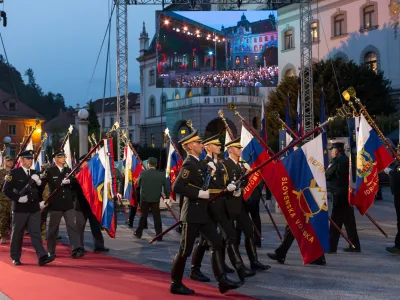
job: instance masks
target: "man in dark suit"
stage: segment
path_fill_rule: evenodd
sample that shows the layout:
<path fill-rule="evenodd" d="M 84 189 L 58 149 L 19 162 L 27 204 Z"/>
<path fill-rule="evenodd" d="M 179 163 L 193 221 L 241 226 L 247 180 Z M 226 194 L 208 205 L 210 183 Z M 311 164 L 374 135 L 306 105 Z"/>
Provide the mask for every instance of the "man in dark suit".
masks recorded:
<path fill-rule="evenodd" d="M 271 267 L 268 265 L 264 265 L 258 261 L 258 257 L 253 233 L 253 225 L 247 211 L 245 210 L 242 190 L 247 184 L 247 179 L 242 183 L 242 187 L 237 189 L 232 192 L 228 193 L 226 204 L 226 208 L 229 216 L 243 232 L 245 236 L 245 246 L 250 262 L 251 268 L 254 270 L 266 270 Z M 228 150 L 229 154 L 228 158 L 223 161 L 226 168 L 229 179 L 229 182 L 236 182 L 245 172 L 239 162 L 242 151 L 242 147 L 240 144 L 240 136 L 225 145 Z"/>
<path fill-rule="evenodd" d="M 181 294 L 185 295 L 194 294 L 194 291 L 186 287 L 182 282 L 183 275 L 187 258 L 191 254 L 197 233 L 200 232 L 208 242 L 210 246 L 211 258 L 211 262 L 214 275 L 218 282 L 220 292 L 223 293 L 241 286 L 244 282 L 234 282 L 227 278 L 224 268 L 223 260 L 221 250 L 221 240 L 216 228 L 209 215 L 208 210 L 208 201 L 210 197 L 209 190 L 204 185 L 204 174 L 203 166 L 200 161 L 199 157 L 203 149 L 201 142 L 201 138 L 197 135 L 197 130 L 193 132 L 179 141 L 188 155 L 183 164 L 176 180 L 173 186 L 173 191 L 183 197 L 183 204 L 180 219 L 183 225 L 180 248 L 174 259 L 171 272 L 171 281 L 170 292 L 174 294 Z"/>
<path fill-rule="evenodd" d="M 84 255 L 84 251 L 81 247 L 79 235 L 75 222 L 76 214 L 74 208 L 74 200 L 71 189 L 71 180 L 66 178 L 71 171 L 71 170 L 65 163 L 65 155 L 63 151 L 59 151 L 53 154 L 55 165 L 47 169 L 46 173 L 43 177 L 43 186 L 49 184 L 50 194 L 60 186 L 61 188 L 48 203 L 48 207 L 50 214 L 50 219 L 48 228 L 47 247 L 48 253 L 55 256 L 57 233 L 58 235 L 58 228 L 62 217 L 64 218 L 70 243 L 71 245 L 73 258 L 79 258 Z"/>
<path fill-rule="evenodd" d="M 90 227 L 93 238 L 94 244 L 94 253 L 98 254 L 99 253 L 107 252 L 110 250 L 104 246 L 104 239 L 101 230 L 101 224 L 93 213 L 88 201 L 87 200 L 84 195 L 81 187 L 76 180 L 73 184 L 73 192 L 75 197 L 76 225 L 78 232 L 80 236 L 80 247 L 85 253 L 84 244 L 84 234 L 87 220 L 89 220 Z M 88 164 L 89 158 L 81 166 L 82 169 Z M 79 158 L 80 161 L 87 156 L 85 154 Z"/>
<path fill-rule="evenodd" d="M 141 238 L 143 230 L 147 222 L 148 211 L 151 209 L 153 217 L 156 235 L 158 235 L 162 232 L 162 228 L 160 212 L 160 198 L 164 190 L 164 195 L 169 195 L 169 184 L 164 172 L 156 171 L 157 159 L 151 156 L 148 160 L 148 169 L 140 173 L 137 185 L 136 195 L 140 198 L 140 204 L 141 216 L 139 221 L 139 225 L 134 234 L 137 238 Z"/>
<path fill-rule="evenodd" d="M 44 207 L 44 203 L 41 198 L 39 188 L 43 184 L 39 176 L 35 170 L 30 169 L 33 162 L 33 150 L 27 150 L 20 154 L 21 167 L 11 170 L 5 179 L 5 183 L 3 189 L 4 194 L 12 201 L 12 230 L 10 250 L 10 254 L 14 265 L 21 265 L 20 257 L 21 259 L 22 244 L 25 228 L 27 227 L 32 241 L 32 245 L 36 252 L 39 260 L 38 264 L 42 266 L 54 260 L 54 255 L 48 255 L 43 246 L 41 237 L 40 228 L 41 215 L 40 210 Z"/>

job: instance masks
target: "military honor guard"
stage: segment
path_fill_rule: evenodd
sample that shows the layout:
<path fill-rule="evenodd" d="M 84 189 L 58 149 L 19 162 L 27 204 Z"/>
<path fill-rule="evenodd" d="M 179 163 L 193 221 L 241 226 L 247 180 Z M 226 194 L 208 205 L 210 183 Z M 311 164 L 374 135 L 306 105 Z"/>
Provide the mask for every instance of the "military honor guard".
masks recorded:
<path fill-rule="evenodd" d="M 9 227 L 10 222 L 11 210 L 11 202 L 4 193 L 0 190 L 0 244 L 5 244 L 7 243 Z M 14 162 L 14 158 L 8 155 L 4 157 L 4 168 L 0 169 L 0 187 L 4 186 L 4 181 L 5 177 L 10 171 L 12 167 Z"/>
<path fill-rule="evenodd" d="M 266 270 L 271 267 L 268 265 L 264 265 L 258 261 L 258 257 L 253 232 L 254 231 L 252 222 L 247 211 L 245 210 L 242 189 L 248 183 L 246 179 L 241 186 L 236 187 L 236 189 L 228 194 L 226 205 L 226 209 L 230 218 L 231 219 L 236 222 L 236 226 L 242 230 L 245 236 L 245 246 L 250 262 L 251 268 L 254 270 Z M 234 139 L 225 145 L 229 153 L 229 157 L 224 160 L 224 164 L 228 174 L 229 182 L 236 182 L 244 173 L 242 168 L 239 163 L 242 151 L 242 147 L 240 144 L 240 137 L 235 139 Z"/>
<path fill-rule="evenodd" d="M 53 154 L 55 165 L 47 169 L 45 174 L 43 176 L 44 185 L 48 184 L 49 186 L 50 194 L 59 187 L 61 186 L 61 189 L 55 194 L 53 198 L 49 200 L 48 207 L 50 213 L 50 217 L 48 229 L 47 244 L 47 249 L 50 255 L 55 255 L 56 247 L 56 243 L 59 225 L 62 217 L 64 218 L 70 243 L 72 250 L 72 258 L 79 258 L 84 256 L 84 251 L 81 247 L 80 238 L 75 222 L 76 214 L 74 208 L 74 200 L 71 188 L 72 188 L 70 179 L 66 178 L 71 171 L 71 170 L 65 163 L 65 154 L 63 151 L 59 151 Z"/>
<path fill-rule="evenodd" d="M 187 156 L 182 166 L 178 176 L 173 186 L 173 192 L 180 194 L 183 199 L 183 204 L 180 219 L 183 223 L 180 247 L 173 261 L 171 273 L 171 281 L 170 292 L 174 294 L 181 294 L 185 295 L 194 294 L 194 291 L 186 287 L 182 281 L 187 258 L 191 254 L 198 231 L 205 238 L 210 246 L 211 259 L 211 263 L 214 275 L 218 282 L 219 290 L 222 293 L 238 288 L 243 284 L 243 281 L 239 282 L 235 282 L 228 279 L 224 270 L 224 265 L 222 253 L 221 239 L 211 218 L 208 209 L 209 205 L 210 193 L 208 186 L 204 185 L 205 182 L 203 166 L 199 158 L 203 149 L 202 141 L 196 130 L 179 141 L 183 148 L 187 152 Z"/>
<path fill-rule="evenodd" d="M 227 214 L 225 207 L 227 199 L 226 195 L 222 195 L 213 202 L 208 203 L 209 214 L 212 220 L 219 228 L 222 235 L 222 249 L 224 268 L 227 273 L 229 269 L 225 263 L 225 244 L 227 244 L 227 250 L 230 261 L 236 270 L 241 281 L 243 281 L 247 278 L 256 274 L 255 272 L 246 268 L 242 260 L 238 247 L 236 239 L 236 233 L 232 223 Z M 218 161 L 218 156 L 221 152 L 221 143 L 219 140 L 219 134 L 204 140 L 203 143 L 207 153 L 204 163 L 208 169 L 209 189 L 210 197 L 215 196 L 226 188 L 230 191 L 234 191 L 236 188 L 235 184 L 228 183 L 228 176 L 227 171 L 222 163 Z M 205 252 L 208 247 L 207 241 L 201 236 L 199 244 L 193 252 L 190 278 L 197 281 L 206 282 L 211 280 L 200 271 L 201 265 Z"/>
<path fill-rule="evenodd" d="M 344 143 L 334 143 L 331 148 L 332 152 L 332 160 L 326 171 L 326 178 L 333 195 L 333 201 L 331 218 L 338 226 L 341 229 L 344 224 L 350 241 L 354 244 L 355 248 L 349 247 L 342 249 L 346 252 L 361 252 L 359 237 L 357 231 L 355 217 L 353 208 L 349 203 L 348 197 L 349 183 L 349 158 L 345 155 Z M 340 232 L 332 224 L 330 227 L 330 253 L 336 253 L 340 236 Z"/>
<path fill-rule="evenodd" d="M 156 235 L 158 235 L 162 232 L 162 228 L 160 210 L 160 199 L 162 194 L 164 193 L 164 197 L 170 194 L 168 181 L 164 173 L 156 170 L 157 163 L 157 159 L 151 156 L 148 160 L 148 169 L 141 172 L 138 179 L 136 195 L 140 198 L 140 204 L 141 216 L 139 221 L 139 225 L 134 234 L 137 238 L 141 238 L 144 229 L 147 224 L 147 218 L 149 209 L 151 209 L 153 217 Z"/>
<path fill-rule="evenodd" d="M 40 230 L 41 214 L 40 210 L 44 207 L 44 203 L 41 198 L 40 188 L 43 183 L 36 171 L 31 169 L 33 162 L 33 150 L 27 150 L 20 154 L 21 167 L 11 170 L 5 178 L 5 183 L 3 189 L 4 194 L 12 201 L 12 229 L 10 250 L 10 254 L 13 264 L 17 266 L 21 264 L 21 260 L 22 245 L 25 229 L 27 226 L 32 243 L 32 245 L 36 252 L 38 259 L 38 264 L 42 266 L 53 261 L 56 256 L 48 255 L 42 244 Z"/>

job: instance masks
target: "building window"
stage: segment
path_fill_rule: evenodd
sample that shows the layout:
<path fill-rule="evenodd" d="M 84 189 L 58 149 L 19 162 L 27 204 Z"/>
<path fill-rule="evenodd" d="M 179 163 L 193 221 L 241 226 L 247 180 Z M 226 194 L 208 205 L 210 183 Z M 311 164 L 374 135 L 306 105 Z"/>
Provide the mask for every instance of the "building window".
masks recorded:
<path fill-rule="evenodd" d="M 9 110 L 12 111 L 16 111 L 16 103 L 12 102 L 10 102 L 9 105 Z"/>
<path fill-rule="evenodd" d="M 16 146 L 10 146 L 10 156 L 15 157 L 16 157 L 16 153 L 17 155 L 16 150 Z"/>
<path fill-rule="evenodd" d="M 345 21 L 344 14 L 340 14 L 334 18 L 334 36 L 340 36 L 345 34 L 344 29 L 344 23 Z"/>
<path fill-rule="evenodd" d="M 129 124 L 128 122 L 129 126 L 133 126 L 133 117 L 131 116 L 129 116 L 129 122 L 128 120 Z"/>
<path fill-rule="evenodd" d="M 180 95 L 179 90 L 176 89 L 175 91 L 175 95 L 174 96 L 175 100 L 179 100 L 180 99 Z"/>
<path fill-rule="evenodd" d="M 244 59 L 243 64 L 244 62 L 244 66 L 248 66 L 249 62 L 249 60 L 248 56 L 245 56 Z"/>
<path fill-rule="evenodd" d="M 274 36 L 271 36 L 270 40 L 273 41 L 274 40 Z"/>
<path fill-rule="evenodd" d="M 149 73 L 149 85 L 154 85 L 155 83 L 155 74 L 154 70 L 150 70 Z"/>
<path fill-rule="evenodd" d="M 236 56 L 235 62 L 236 66 L 240 66 L 241 62 L 240 57 L 238 56 Z"/>
<path fill-rule="evenodd" d="M 374 24 L 373 19 L 375 10 L 373 5 L 372 5 L 365 7 L 363 10 L 363 26 L 365 29 L 370 28 L 375 25 Z"/>
<path fill-rule="evenodd" d="M 285 45 L 284 50 L 292 49 L 293 47 L 293 30 L 290 29 L 290 30 L 285 31 L 284 36 L 284 41 Z"/>
<path fill-rule="evenodd" d="M 256 44 L 254 47 L 254 51 L 257 52 L 258 50 L 258 46 Z"/>
<path fill-rule="evenodd" d="M 311 26 L 311 31 L 312 41 L 313 43 L 317 43 L 319 42 L 318 27 L 318 22 L 313 22 Z"/>
<path fill-rule="evenodd" d="M 254 38 L 254 43 L 257 43 L 257 38 Z"/>
<path fill-rule="evenodd" d="M 112 127 L 114 123 L 114 118 L 112 117 L 110 117 L 110 127 Z"/>
<path fill-rule="evenodd" d="M 155 100 L 153 96 L 150 100 L 150 117 L 155 117 L 156 114 L 155 109 Z"/>
<path fill-rule="evenodd" d="M 133 137 L 132 133 L 129 133 L 129 139 L 131 142 Z"/>
<path fill-rule="evenodd" d="M 16 125 L 9 125 L 9 127 L 8 134 L 11 135 L 16 135 Z"/>
<path fill-rule="evenodd" d="M 269 41 L 268 40 L 268 36 L 265 36 L 264 39 L 265 42 Z"/>
<path fill-rule="evenodd" d="M 259 42 L 262 42 L 262 37 L 260 35 L 259 39 Z"/>
<path fill-rule="evenodd" d="M 258 56 L 256 55 L 254 57 L 256 62 L 257 60 L 258 62 Z"/>
<path fill-rule="evenodd" d="M 366 66 L 370 68 L 370 69 L 376 73 L 377 73 L 377 55 L 373 52 L 368 52 L 365 56 L 364 62 Z"/>
<path fill-rule="evenodd" d="M 287 70 L 285 73 L 285 77 L 294 77 L 295 75 L 294 71 L 291 69 Z"/>
<path fill-rule="evenodd" d="M 163 137 L 163 148 L 167 148 L 167 136 L 164 132 Z"/>
<path fill-rule="evenodd" d="M 153 132 L 151 135 L 151 147 L 154 148 L 155 148 L 155 136 Z"/>
<path fill-rule="evenodd" d="M 167 98 L 164 94 L 161 99 L 161 106 L 162 114 L 166 112 Z"/>

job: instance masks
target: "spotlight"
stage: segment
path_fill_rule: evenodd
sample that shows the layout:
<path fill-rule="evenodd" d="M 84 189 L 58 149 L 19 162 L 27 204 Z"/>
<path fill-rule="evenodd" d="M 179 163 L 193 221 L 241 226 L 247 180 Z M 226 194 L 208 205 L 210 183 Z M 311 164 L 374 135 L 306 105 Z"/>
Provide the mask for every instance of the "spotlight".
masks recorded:
<path fill-rule="evenodd" d="M 209 51 L 208 54 L 211 55 L 214 53 L 211 51 Z"/>
<path fill-rule="evenodd" d="M 196 30 L 196 31 L 197 36 L 200 32 L 199 30 Z"/>
<path fill-rule="evenodd" d="M 186 25 L 184 28 L 184 31 L 187 31 L 188 29 L 188 27 Z"/>
<path fill-rule="evenodd" d="M 343 96 L 346 101 L 350 101 L 351 98 L 356 98 L 356 92 L 354 88 L 352 87 L 350 87 L 342 93 Z"/>
<path fill-rule="evenodd" d="M 169 20 L 165 20 L 164 23 L 166 25 L 170 24 L 169 23 Z"/>

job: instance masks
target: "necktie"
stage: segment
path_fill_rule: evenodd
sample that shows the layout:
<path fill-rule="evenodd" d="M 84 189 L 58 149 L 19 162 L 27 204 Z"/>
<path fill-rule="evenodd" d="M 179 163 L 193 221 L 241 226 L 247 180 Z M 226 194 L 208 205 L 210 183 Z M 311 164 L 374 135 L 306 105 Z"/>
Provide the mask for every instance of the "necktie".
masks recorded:
<path fill-rule="evenodd" d="M 28 168 L 27 172 L 27 176 L 30 177 L 30 170 Z"/>

